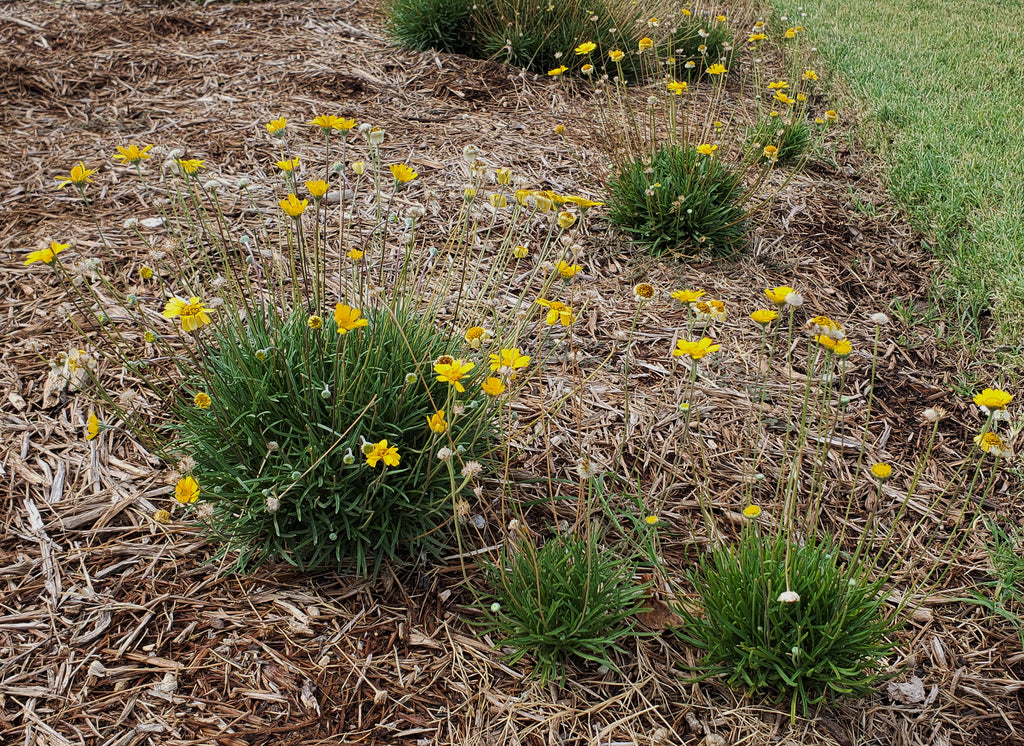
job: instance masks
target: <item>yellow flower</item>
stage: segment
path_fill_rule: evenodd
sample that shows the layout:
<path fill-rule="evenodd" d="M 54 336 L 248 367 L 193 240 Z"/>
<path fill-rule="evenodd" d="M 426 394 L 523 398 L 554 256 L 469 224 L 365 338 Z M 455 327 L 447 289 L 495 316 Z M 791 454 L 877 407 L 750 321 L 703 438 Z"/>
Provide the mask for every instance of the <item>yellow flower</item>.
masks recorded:
<path fill-rule="evenodd" d="M 814 335 L 813 340 L 830 351 L 835 351 L 836 347 L 837 341 L 826 335 Z"/>
<path fill-rule="evenodd" d="M 465 361 L 459 357 L 449 362 L 440 362 L 434 365 L 434 370 L 438 375 L 436 380 L 440 382 L 446 382 L 455 387 L 456 391 L 460 393 L 464 392 L 465 388 L 460 380 L 476 366 L 472 361 Z"/>
<path fill-rule="evenodd" d="M 147 152 L 154 146 L 151 144 L 146 146 L 140 150 L 136 144 L 131 144 L 126 147 L 116 146 L 117 153 L 113 156 L 114 160 L 118 160 L 125 164 L 130 164 L 134 165 L 151 157 Z"/>
<path fill-rule="evenodd" d="M 200 493 L 200 488 L 198 483 L 192 476 L 188 476 L 181 479 L 176 483 L 175 490 L 175 497 L 177 501 L 183 504 L 190 504 L 196 502 Z"/>
<path fill-rule="evenodd" d="M 796 101 L 780 90 L 781 91 L 776 91 L 774 98 L 780 102 L 784 104 L 792 106 Z"/>
<path fill-rule="evenodd" d="M 623 59 L 624 55 L 623 51 L 617 50 L 613 50 L 609 52 L 609 58 L 614 62 L 618 63 Z"/>
<path fill-rule="evenodd" d="M 402 184 L 410 182 L 418 177 L 418 173 L 413 170 L 405 164 L 391 164 L 389 168 L 396 182 L 397 183 Z"/>
<path fill-rule="evenodd" d="M 171 521 L 171 516 L 170 512 L 164 509 L 160 509 L 154 512 L 153 518 L 154 522 L 161 524 L 169 524 Z"/>
<path fill-rule="evenodd" d="M 507 207 L 508 201 L 505 195 L 501 194 L 492 194 L 487 198 L 491 206 L 497 209 Z"/>
<path fill-rule="evenodd" d="M 358 261 L 364 256 L 364 252 L 361 250 L 353 248 L 346 253 L 347 257 L 354 261 Z"/>
<path fill-rule="evenodd" d="M 880 481 L 885 481 L 890 478 L 893 470 L 892 465 L 885 463 L 874 463 L 870 468 L 872 475 Z"/>
<path fill-rule="evenodd" d="M 480 349 L 482 344 L 490 340 L 493 336 L 492 332 L 480 326 L 473 326 L 468 329 L 464 336 L 467 343 L 474 349 Z"/>
<path fill-rule="evenodd" d="M 638 51 L 642 53 L 643 52 L 653 48 L 654 44 L 653 40 L 648 37 L 644 37 L 639 41 L 638 46 Z"/>
<path fill-rule="evenodd" d="M 588 63 L 589 64 L 584 64 L 581 68 L 581 72 L 585 75 L 591 75 L 595 69 L 593 65 Z"/>
<path fill-rule="evenodd" d="M 320 128 L 323 134 L 327 135 L 332 131 L 338 131 L 345 133 L 354 128 L 356 123 L 354 119 L 346 119 L 333 115 L 319 115 L 309 122 L 309 124 Z"/>
<path fill-rule="evenodd" d="M 289 160 L 284 160 L 276 162 L 275 165 L 279 167 L 283 172 L 290 173 L 299 166 L 299 157 L 294 158 Z"/>
<path fill-rule="evenodd" d="M 86 183 L 93 183 L 89 177 L 98 171 L 94 169 L 86 169 L 83 162 L 81 162 L 72 168 L 68 176 L 58 177 L 59 184 L 57 188 L 62 189 L 70 184 L 80 187 Z"/>
<path fill-rule="evenodd" d="M 213 309 L 205 307 L 200 297 L 193 296 L 187 301 L 176 296 L 168 300 L 163 311 L 163 317 L 169 319 L 180 317 L 182 330 L 188 332 L 192 332 L 205 325 L 211 323 L 211 319 L 208 314 L 214 312 Z"/>
<path fill-rule="evenodd" d="M 972 401 L 979 407 L 984 407 L 989 410 L 1000 410 L 1005 408 L 1013 399 L 1013 395 L 998 389 L 985 388 L 982 392 L 976 395 Z"/>
<path fill-rule="evenodd" d="M 318 330 L 322 328 L 324 320 L 321 316 L 317 315 L 310 315 L 307 320 L 307 327 L 313 330 Z"/>
<path fill-rule="evenodd" d="M 503 381 L 499 378 L 493 376 L 488 378 L 480 385 L 485 394 L 493 397 L 497 397 L 506 391 L 506 386 Z"/>
<path fill-rule="evenodd" d="M 771 302 L 780 307 L 785 304 L 786 298 L 787 297 L 794 292 L 793 288 L 786 286 L 777 286 L 779 287 L 765 289 L 764 293 Z"/>
<path fill-rule="evenodd" d="M 760 309 L 752 313 L 750 317 L 755 322 L 764 326 L 766 326 L 778 318 L 778 314 L 776 310 Z"/>
<path fill-rule="evenodd" d="M 761 508 L 757 505 L 752 504 L 743 509 L 743 515 L 750 519 L 757 518 L 762 513 Z"/>
<path fill-rule="evenodd" d="M 567 66 L 563 65 L 548 71 L 548 75 L 552 77 L 558 77 L 568 70 Z"/>
<path fill-rule="evenodd" d="M 698 153 L 706 156 L 713 157 L 718 148 L 717 145 L 708 144 L 704 144 L 698 145 L 696 149 Z"/>
<path fill-rule="evenodd" d="M 527 246 L 519 245 L 513 248 L 513 254 L 514 258 L 519 259 L 525 258 L 529 256 L 529 250 Z"/>
<path fill-rule="evenodd" d="M 838 118 L 838 113 L 834 110 L 827 110 L 825 113 L 825 119 L 828 121 L 836 121 Z"/>
<path fill-rule="evenodd" d="M 680 95 L 688 89 L 688 85 L 686 82 L 678 81 L 673 81 L 668 83 L 667 84 L 667 89 L 676 95 Z"/>
<path fill-rule="evenodd" d="M 777 81 L 769 82 L 767 86 L 768 90 L 780 90 L 785 89 L 789 87 L 789 83 L 783 80 Z"/>
<path fill-rule="evenodd" d="M 195 159 L 180 160 L 180 158 L 177 162 L 180 169 L 183 173 L 189 176 L 195 175 L 205 164 L 205 160 Z"/>
<path fill-rule="evenodd" d="M 366 169 L 366 164 L 362 161 L 357 161 L 350 164 L 350 166 L 353 172 L 360 176 L 364 174 Z"/>
<path fill-rule="evenodd" d="M 797 36 L 797 32 L 795 28 L 790 28 L 785 31 L 785 37 L 788 39 L 792 39 Z"/>
<path fill-rule="evenodd" d="M 554 133 L 557 135 L 563 135 L 565 131 L 565 126 L 561 124 L 557 124 L 554 129 Z"/>
<path fill-rule="evenodd" d="M 146 280 L 150 280 L 154 275 L 154 271 L 151 267 L 143 265 L 145 266 L 140 267 L 139 272 L 141 279 Z"/>
<path fill-rule="evenodd" d="M 98 436 L 100 429 L 100 424 L 97 417 L 94 413 L 90 412 L 87 419 L 87 429 L 86 440 L 88 441 L 92 440 Z"/>
<path fill-rule="evenodd" d="M 799 102 L 804 102 L 807 100 L 807 96 L 803 93 L 798 93 L 795 99 Z"/>
<path fill-rule="evenodd" d="M 327 182 L 323 180 L 314 180 L 305 182 L 306 189 L 315 200 L 319 200 L 327 193 L 329 186 Z"/>
<path fill-rule="evenodd" d="M 843 339 L 838 341 L 837 341 L 833 350 L 837 356 L 844 358 L 849 356 L 852 352 L 852 343 L 847 339 Z"/>
<path fill-rule="evenodd" d="M 698 360 L 706 355 L 720 350 L 720 345 L 714 344 L 710 338 L 705 337 L 698 341 L 677 340 L 676 349 L 672 351 L 672 355 L 678 357 L 683 356 L 687 356 L 694 360 Z"/>
<path fill-rule="evenodd" d="M 634 297 L 637 302 L 644 302 L 649 301 L 654 298 L 656 290 L 650 283 L 640 283 L 634 286 L 633 291 Z"/>
<path fill-rule="evenodd" d="M 427 418 L 428 427 L 434 432 L 440 434 L 445 432 L 448 427 L 448 423 L 444 420 L 446 410 L 442 409 Z"/>
<path fill-rule="evenodd" d="M 463 189 L 463 194 L 464 200 L 468 203 L 472 202 L 476 195 L 476 189 L 472 187 L 467 187 Z"/>
<path fill-rule="evenodd" d="M 809 320 L 807 324 L 815 333 L 827 336 L 837 341 L 845 338 L 845 331 L 843 325 L 823 315 L 819 315 Z"/>
<path fill-rule="evenodd" d="M 205 409 L 211 406 L 212 400 L 208 394 L 204 392 L 198 392 L 193 399 L 193 402 L 196 407 L 200 409 Z"/>
<path fill-rule="evenodd" d="M 751 34 L 748 38 L 748 42 L 752 43 L 764 40 L 767 38 L 767 35 L 763 33 L 757 33 Z"/>
<path fill-rule="evenodd" d="M 27 255 L 24 264 L 26 266 L 36 262 L 42 262 L 48 264 L 53 262 L 57 254 L 69 248 L 70 244 L 62 244 L 52 241 L 49 247 L 37 251 L 31 252 Z"/>
<path fill-rule="evenodd" d="M 522 354 L 519 348 L 502 348 L 499 353 L 491 353 L 489 356 L 491 371 L 499 371 L 504 375 L 510 375 L 514 376 L 516 371 L 529 365 L 531 358 Z"/>
<path fill-rule="evenodd" d="M 337 334 L 343 335 L 358 328 L 368 326 L 369 323 L 367 318 L 361 318 L 361 310 L 339 302 L 334 309 L 334 319 L 337 325 Z"/>
<path fill-rule="evenodd" d="M 985 453 L 990 453 L 995 456 L 1000 457 L 1004 456 L 1008 454 L 1008 449 L 1004 441 L 995 432 L 987 432 L 982 435 L 975 436 L 974 441 Z"/>
<path fill-rule="evenodd" d="M 577 205 L 581 210 L 581 212 L 584 212 L 591 207 L 604 205 L 604 203 L 587 199 L 576 195 L 566 195 L 561 198 L 564 203 L 569 203 Z"/>
<path fill-rule="evenodd" d="M 295 194 L 289 194 L 287 198 L 280 200 L 279 204 L 284 212 L 292 218 L 299 218 L 308 206 L 308 200 L 299 200 Z"/>
<path fill-rule="evenodd" d="M 507 168 L 498 168 L 495 172 L 495 178 L 497 183 L 501 185 L 507 185 L 510 183 L 512 174 L 511 169 Z"/>
<path fill-rule="evenodd" d="M 387 440 L 385 439 L 372 446 L 372 448 L 366 455 L 366 463 L 374 469 L 381 460 L 386 466 L 398 466 L 400 462 L 400 456 L 396 446 L 389 446 Z"/>
<path fill-rule="evenodd" d="M 596 43 L 590 42 L 586 42 L 576 47 L 574 51 L 578 55 L 585 55 L 589 54 L 594 51 L 597 47 Z"/>
<path fill-rule="evenodd" d="M 266 125 L 266 129 L 271 135 L 280 136 L 287 126 L 287 122 L 284 116 L 277 119 L 269 121 Z"/>
<path fill-rule="evenodd" d="M 560 276 L 565 279 L 571 279 L 582 270 L 582 266 L 575 264 L 570 265 L 563 260 L 560 260 L 557 265 L 556 268 Z"/>
<path fill-rule="evenodd" d="M 558 213 L 557 223 L 564 231 L 570 228 L 576 223 L 576 217 L 573 213 L 566 211 L 562 211 Z"/>
<path fill-rule="evenodd" d="M 806 80 L 811 81 L 818 81 L 819 77 L 815 70 L 809 69 L 804 72 L 802 77 Z"/>
<path fill-rule="evenodd" d="M 770 160 L 775 161 L 778 157 L 778 147 L 771 145 L 769 145 L 764 147 L 763 153 L 764 157 Z"/>
<path fill-rule="evenodd" d="M 723 65 L 719 63 L 715 63 L 708 67 L 706 70 L 707 74 L 715 76 L 720 75 L 727 73 L 728 71 Z"/>
<path fill-rule="evenodd" d="M 552 325 L 559 323 L 563 326 L 567 327 L 573 324 L 576 319 L 572 308 L 558 301 L 548 301 L 544 299 L 537 299 L 536 303 L 549 309 L 545 319 L 546 325 Z"/>
<path fill-rule="evenodd" d="M 715 20 L 721 23 L 723 23 L 727 20 L 725 15 L 717 15 L 716 17 L 715 15 Z"/>
<path fill-rule="evenodd" d="M 698 301 L 701 297 L 705 295 L 707 291 L 701 290 L 690 290 L 690 289 L 671 292 L 671 297 L 684 304 L 692 304 Z"/>
<path fill-rule="evenodd" d="M 645 517 L 645 523 L 652 526 L 657 525 L 660 521 L 659 517 L 654 515 L 650 515 Z"/>

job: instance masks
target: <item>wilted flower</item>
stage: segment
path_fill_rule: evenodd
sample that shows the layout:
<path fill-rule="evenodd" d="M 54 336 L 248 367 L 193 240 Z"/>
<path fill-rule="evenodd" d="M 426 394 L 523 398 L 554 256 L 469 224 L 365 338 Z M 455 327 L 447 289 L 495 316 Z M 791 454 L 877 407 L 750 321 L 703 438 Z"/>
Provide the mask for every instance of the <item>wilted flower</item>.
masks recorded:
<path fill-rule="evenodd" d="M 558 67 L 548 71 L 548 75 L 552 77 L 558 77 L 568 70 L 567 66 L 562 65 Z"/>
<path fill-rule="evenodd" d="M 717 300 L 709 300 L 707 301 L 697 301 L 693 306 L 695 317 L 698 321 L 725 321 L 726 317 L 724 302 Z"/>
<path fill-rule="evenodd" d="M 558 215 L 557 221 L 560 228 L 566 230 L 572 227 L 575 223 L 577 218 L 573 213 L 566 211 L 561 211 Z"/>
<path fill-rule="evenodd" d="M 648 37 L 643 37 L 638 43 L 638 51 L 642 53 L 643 52 L 653 48 L 654 44 L 653 40 Z"/>
<path fill-rule="evenodd" d="M 982 435 L 975 436 L 974 441 L 985 453 L 991 453 L 993 456 L 1000 457 L 1006 456 L 1009 452 L 1005 442 L 1001 439 L 999 435 L 993 432 L 987 432 Z"/>
<path fill-rule="evenodd" d="M 514 258 L 519 259 L 525 258 L 529 256 L 529 250 L 527 246 L 523 245 L 517 245 L 512 251 Z"/>
<path fill-rule="evenodd" d="M 483 344 L 493 338 L 493 332 L 480 326 L 473 326 L 467 330 L 464 337 L 467 343 L 474 349 L 480 349 Z"/>
<path fill-rule="evenodd" d="M 86 438 L 87 441 L 95 439 L 98 435 L 100 431 L 100 424 L 98 418 L 94 413 L 90 412 L 87 419 Z"/>
<path fill-rule="evenodd" d="M 777 602 L 781 603 L 790 604 L 797 603 L 801 600 L 799 595 L 796 591 L 788 590 L 781 593 L 777 598 Z"/>
<path fill-rule="evenodd" d="M 154 512 L 153 518 L 154 522 L 161 524 L 169 524 L 171 521 L 171 516 L 170 512 L 165 509 L 160 509 Z"/>
<path fill-rule="evenodd" d="M 479 461 L 470 461 L 465 463 L 461 471 L 461 476 L 468 479 L 474 478 L 482 472 L 483 468 Z"/>

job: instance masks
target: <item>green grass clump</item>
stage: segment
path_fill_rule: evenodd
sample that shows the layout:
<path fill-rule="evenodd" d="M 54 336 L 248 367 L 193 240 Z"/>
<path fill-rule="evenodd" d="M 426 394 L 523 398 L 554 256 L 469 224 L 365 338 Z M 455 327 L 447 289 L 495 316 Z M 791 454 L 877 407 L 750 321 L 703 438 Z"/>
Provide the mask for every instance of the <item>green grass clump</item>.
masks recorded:
<path fill-rule="evenodd" d="M 894 645 L 885 638 L 892 626 L 883 608 L 883 582 L 869 581 L 856 563 L 850 567 L 829 540 L 795 544 L 782 535 L 764 538 L 750 526 L 735 545 L 717 549 L 688 575 L 697 592 L 702 614 L 681 608 L 685 623 L 679 632 L 683 638 L 705 651 L 704 664 L 708 673 L 724 676 L 730 684 L 756 691 L 767 690 L 790 700 L 791 714 L 799 708 L 806 717 L 812 706 L 834 695 L 857 696 L 869 692 L 877 679 L 880 660 L 891 653 Z"/>
<path fill-rule="evenodd" d="M 446 383 L 436 381 L 432 370 L 436 357 L 454 352 L 461 341 L 436 330 L 430 319 L 399 306 L 397 310 L 381 309 L 367 312 L 369 324 L 340 336 L 330 319 L 314 330 L 303 313 L 286 317 L 250 315 L 246 329 L 219 323 L 205 343 L 208 354 L 195 358 L 196 375 L 186 381 L 177 409 L 178 448 L 193 460 L 203 493 L 199 500 L 213 509 L 208 519 L 216 536 L 226 541 L 222 552 L 237 550 L 240 569 L 277 557 L 303 568 L 352 564 L 360 574 L 387 558 L 407 558 L 442 541 L 436 531 L 451 515 L 454 494 L 460 488 L 436 454 L 440 448 L 459 449 L 465 460 L 481 455 L 488 423 L 479 386 L 470 387 L 459 400 L 466 412 L 455 416 Z M 384 440 L 398 451 L 398 465 L 368 464 L 367 450 Z M 444 408 L 448 430 L 440 434 L 428 427 L 428 417 Z M 200 409 L 192 399 L 201 392 L 209 396 L 210 406 Z"/>
<path fill-rule="evenodd" d="M 480 45 L 476 42 L 473 15 L 475 4 L 473 0 L 387 0 L 384 9 L 392 36 L 404 47 L 418 51 L 430 49 L 476 57 L 480 56 Z"/>
<path fill-rule="evenodd" d="M 626 162 L 608 182 L 609 221 L 630 235 L 634 241 L 647 247 L 655 254 L 668 253 L 685 256 L 696 256 L 699 252 L 721 257 L 736 252 L 746 239 L 746 214 L 743 204 L 743 184 L 737 173 L 719 158 L 702 154 L 694 147 L 680 144 L 661 146 L 651 158 L 638 157 Z"/>
<path fill-rule="evenodd" d="M 1013 23 L 992 22 L 1005 17 L 1010 5 L 999 0 L 963 0 L 936 14 L 934 4 L 896 0 L 882 8 L 870 0 L 823 0 L 809 5 L 788 0 L 774 4 L 777 11 L 796 18 L 803 9 L 811 40 L 848 84 L 867 115 L 859 134 L 885 158 L 889 190 L 946 262 L 944 305 L 970 337 L 991 336 L 1020 355 L 1024 325 L 1024 193 L 1019 187 L 1024 165 L 1024 99 L 1020 93 L 1024 39 Z"/>
<path fill-rule="evenodd" d="M 811 142 L 811 129 L 805 119 L 798 118 L 788 122 L 781 117 L 768 116 L 747 130 L 746 143 L 746 150 L 751 156 L 765 161 L 772 160 L 772 155 L 765 153 L 765 147 L 775 147 L 774 160 L 781 165 L 788 165 L 797 162 L 806 154 Z"/>
<path fill-rule="evenodd" d="M 575 657 L 616 669 L 611 659 L 612 652 L 623 652 L 618 641 L 635 634 L 633 617 L 642 610 L 648 587 L 634 580 L 635 564 L 602 547 L 599 536 L 564 533 L 550 537 L 539 549 L 528 536 L 511 537 L 492 564 L 485 568 L 495 598 L 485 625 L 502 636 L 502 643 L 515 649 L 508 659 L 514 664 L 530 653 L 536 658 L 535 674 L 544 682 L 555 680 L 565 683 L 567 661 Z"/>

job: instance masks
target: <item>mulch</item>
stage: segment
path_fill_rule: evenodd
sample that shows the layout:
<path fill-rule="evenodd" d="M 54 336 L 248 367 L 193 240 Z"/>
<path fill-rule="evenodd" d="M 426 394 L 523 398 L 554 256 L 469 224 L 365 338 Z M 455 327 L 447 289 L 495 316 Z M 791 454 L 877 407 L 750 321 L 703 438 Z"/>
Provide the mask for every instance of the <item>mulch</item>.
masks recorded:
<path fill-rule="evenodd" d="M 145 252 L 121 225 L 152 210 L 131 179 L 107 165 L 116 144 L 154 142 L 163 158 L 175 147 L 231 178 L 246 176 L 270 198 L 274 153 L 262 123 L 283 114 L 295 123 L 334 112 L 386 128 L 389 157 L 413 164 L 437 193 L 459 195 L 466 178 L 460 152 L 472 143 L 492 165 L 511 167 L 526 186 L 599 196 L 607 166 L 586 97 L 544 78 L 490 62 L 399 49 L 389 42 L 374 3 L 275 0 L 253 4 L 83 3 L 13 2 L 0 7 L 0 224 L 0 254 L 6 268 L 0 280 L 0 478 L 5 487 L 0 505 L 0 742 L 14 744 L 224 744 L 781 744 L 1012 744 L 1024 741 L 1024 656 L 1014 629 L 962 601 L 988 577 L 983 531 L 971 532 L 958 556 L 933 558 L 951 569 L 902 629 L 896 681 L 922 680 L 925 698 L 903 702 L 884 685 L 871 697 L 822 708 L 815 718 L 795 720 L 770 701 L 742 696 L 715 682 L 687 683 L 696 653 L 665 632 L 633 642 L 619 674 L 579 665 L 564 688 L 539 686 L 523 664 L 507 666 L 492 639 L 476 635 L 474 599 L 463 578 L 474 567 L 454 555 L 420 566 L 390 567 L 375 581 L 269 565 L 247 576 L 224 574 L 200 531 L 185 523 L 157 524 L 152 513 L 174 503 L 168 470 L 128 436 L 81 439 L 89 399 L 53 372 L 50 361 L 81 344 L 65 298 L 48 273 L 22 266 L 24 254 L 51 240 L 73 241 L 76 251 L 120 272 L 144 262 Z M 639 475 L 669 524 L 664 562 L 678 573 L 714 540 L 699 519 L 675 410 L 682 384 L 670 382 L 668 350 L 685 314 L 665 291 L 702 286 L 730 308 L 723 355 L 705 368 L 697 390 L 716 508 L 727 523 L 743 505 L 737 488 L 745 471 L 732 447 L 749 426 L 751 395 L 745 384 L 758 368 L 758 331 L 740 320 L 759 306 L 762 287 L 787 284 L 804 292 L 804 315 L 824 314 L 844 322 L 855 345 L 849 381 L 862 403 L 867 393 L 873 334 L 866 316 L 898 306 L 918 310 L 938 265 L 887 199 L 874 161 L 838 134 L 827 141 L 825 153 L 792 179 L 758 223 L 748 250 L 728 260 L 687 263 L 649 258 L 595 220 L 582 236 L 586 307 L 577 329 L 583 359 L 618 361 L 596 375 L 576 403 L 551 416 L 542 439 L 520 431 L 514 475 L 524 483 L 553 474 L 571 480 L 582 448 L 597 463 Z M 928 406 L 946 407 L 935 450 L 908 509 L 908 526 L 928 514 L 981 423 L 967 395 L 995 373 L 963 356 L 942 321 L 910 324 L 896 318 L 881 334 L 874 395 L 877 416 L 865 436 L 869 457 L 898 464 L 898 476 L 884 488 L 883 510 L 899 504 L 927 435 L 919 414 Z M 824 503 L 837 527 L 848 506 L 873 498 L 866 479 L 854 485 L 850 463 L 829 455 Z M 55 178 L 80 161 L 101 169 L 92 192 L 109 251 L 74 194 L 54 190 Z M 622 345 L 636 314 L 631 287 L 643 279 L 663 291 L 642 313 L 632 352 L 629 422 L 623 422 Z M 1011 468 L 996 480 L 986 505 L 989 516 L 1020 525 L 1019 481 Z M 544 390 L 516 405 L 524 423 L 541 417 Z M 767 451 L 761 469 L 772 478 L 788 468 L 783 451 Z M 841 432 L 861 438 L 863 408 L 853 405 Z M 503 524 L 484 499 L 488 539 L 499 537 Z M 801 371 L 775 370 L 771 383 L 781 392 Z M 546 370 L 568 380 L 572 364 L 564 359 Z M 656 614 L 644 620 L 658 632 L 668 617 Z M 556 123 L 566 126 L 566 141 L 552 134 Z"/>

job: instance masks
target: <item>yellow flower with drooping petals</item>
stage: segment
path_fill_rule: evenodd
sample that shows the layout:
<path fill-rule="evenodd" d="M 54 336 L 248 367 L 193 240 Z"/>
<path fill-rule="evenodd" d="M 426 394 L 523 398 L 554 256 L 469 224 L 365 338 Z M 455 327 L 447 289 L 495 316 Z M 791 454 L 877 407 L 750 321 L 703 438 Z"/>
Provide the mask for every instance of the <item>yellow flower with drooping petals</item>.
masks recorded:
<path fill-rule="evenodd" d="M 337 334 L 343 335 L 349 332 L 362 327 L 368 326 L 369 322 L 367 318 L 361 318 L 361 310 L 339 302 L 334 309 L 334 319 L 337 325 Z"/>
<path fill-rule="evenodd" d="M 192 332 L 212 322 L 209 314 L 215 310 L 207 307 L 199 297 L 193 296 L 187 301 L 179 297 L 175 296 L 168 300 L 162 313 L 163 317 L 169 319 L 180 317 L 181 326 L 183 331 Z"/>
<path fill-rule="evenodd" d="M 299 157 L 294 157 L 296 158 L 279 161 L 275 163 L 276 166 L 286 173 L 290 173 L 299 167 Z"/>
<path fill-rule="evenodd" d="M 557 265 L 556 268 L 560 276 L 565 279 L 571 279 L 582 270 L 582 266 L 575 264 L 569 264 L 563 260 L 560 260 Z"/>
<path fill-rule="evenodd" d="M 265 123 L 266 128 L 269 133 L 274 136 L 282 137 L 283 133 L 287 126 L 287 120 L 283 116 Z"/>
<path fill-rule="evenodd" d="M 777 286 L 779 287 L 769 288 L 764 291 L 766 297 L 773 303 L 778 306 L 784 305 L 788 296 L 794 292 L 793 288 L 786 286 Z"/>
<path fill-rule="evenodd" d="M 91 441 L 97 437 L 100 431 L 100 424 L 96 415 L 92 412 L 90 412 L 87 419 L 86 438 L 87 441 Z"/>
<path fill-rule="evenodd" d="M 645 37 L 638 41 L 638 51 L 642 53 L 643 52 L 651 49 L 655 45 L 652 39 L 648 37 Z"/>
<path fill-rule="evenodd" d="M 309 124 L 320 128 L 323 134 L 327 135 L 334 131 L 339 131 L 346 135 L 356 124 L 354 119 L 346 119 L 333 115 L 319 115 L 309 122 Z"/>
<path fill-rule="evenodd" d="M 391 164 L 389 167 L 392 175 L 394 178 L 397 184 L 404 184 L 410 182 L 418 177 L 418 173 L 408 166 L 404 164 Z"/>
<path fill-rule="evenodd" d="M 689 305 L 696 303 L 700 298 L 707 294 L 703 289 L 693 290 L 687 289 L 672 292 L 671 297 L 684 304 Z"/>
<path fill-rule="evenodd" d="M 303 213 L 308 206 L 308 200 L 299 200 L 295 194 L 289 194 L 287 198 L 280 200 L 279 203 L 283 211 L 292 218 L 298 219 Z"/>
<path fill-rule="evenodd" d="M 995 456 L 999 457 L 1006 456 L 1009 452 L 1008 448 L 1005 442 L 1001 439 L 999 435 L 993 432 L 987 432 L 982 435 L 975 436 L 974 441 L 985 453 L 990 453 Z"/>
<path fill-rule="evenodd" d="M 448 428 L 448 424 L 445 420 L 445 410 L 442 409 L 427 417 L 427 421 L 429 429 L 438 434 L 444 433 Z"/>
<path fill-rule="evenodd" d="M 87 183 L 93 183 L 90 176 L 96 173 L 97 169 L 88 169 L 84 166 L 84 162 L 81 162 L 72 168 L 68 176 L 58 177 L 58 189 L 62 189 L 70 184 L 80 187 Z"/>
<path fill-rule="evenodd" d="M 316 200 L 322 199 L 325 194 L 327 193 L 329 186 L 327 182 L 323 180 L 313 180 L 305 182 L 305 187 L 312 197 Z"/>
<path fill-rule="evenodd" d="M 188 476 L 181 479 L 176 483 L 175 490 L 175 499 L 182 504 L 190 504 L 197 501 L 200 493 L 200 488 L 198 483 L 193 476 Z"/>
<path fill-rule="evenodd" d="M 558 67 L 548 71 L 548 76 L 555 77 L 559 77 L 569 69 L 567 66 L 562 65 Z"/>
<path fill-rule="evenodd" d="M 614 62 L 618 63 L 623 59 L 624 55 L 623 51 L 617 50 L 613 50 L 609 52 L 609 58 Z"/>
<path fill-rule="evenodd" d="M 764 309 L 759 309 L 754 312 L 750 316 L 753 321 L 763 326 L 766 326 L 778 318 L 778 312 L 774 310 Z"/>
<path fill-rule="evenodd" d="M 205 166 L 205 161 L 200 159 L 178 159 L 177 164 L 181 172 L 186 175 L 192 176 Z"/>
<path fill-rule="evenodd" d="M 48 264 L 52 263 L 58 254 L 68 248 L 71 244 L 62 244 L 52 241 L 49 247 L 29 253 L 26 257 L 24 264 L 26 266 L 38 262 L 42 262 Z"/>
<path fill-rule="evenodd" d="M 688 89 L 688 84 L 683 81 L 672 81 L 667 83 L 667 89 L 676 95 L 680 95 Z"/>
<path fill-rule="evenodd" d="M 466 331 L 464 338 L 469 345 L 474 349 L 480 349 L 484 343 L 493 338 L 493 332 L 481 326 L 473 326 Z"/>
<path fill-rule="evenodd" d="M 572 308 L 558 301 L 550 301 L 543 299 L 537 299 L 535 303 L 549 309 L 545 319 L 546 325 L 552 325 L 559 323 L 563 326 L 567 327 L 572 325 L 576 319 Z"/>
<path fill-rule="evenodd" d="M 678 340 L 676 345 L 676 349 L 672 350 L 672 355 L 678 357 L 687 356 L 694 360 L 699 360 L 708 354 L 716 352 L 720 350 L 720 345 L 714 343 L 710 338 L 705 337 L 698 341 Z"/>
<path fill-rule="evenodd" d="M 371 468 L 375 468 L 379 462 L 383 462 L 387 466 L 398 466 L 400 462 L 400 455 L 396 446 L 389 446 L 388 441 L 385 439 L 373 445 L 366 455 L 366 462 Z"/>
<path fill-rule="evenodd" d="M 506 391 L 506 385 L 500 378 L 491 376 L 487 378 L 481 385 L 481 389 L 488 395 L 494 397 L 499 396 Z"/>
<path fill-rule="evenodd" d="M 147 145 L 141 149 L 136 144 L 130 144 L 125 147 L 119 146 L 115 147 L 118 152 L 112 156 L 114 160 L 120 161 L 124 164 L 129 164 L 134 165 L 139 163 L 144 160 L 151 158 L 148 152 L 153 146 L 152 144 Z"/>
<path fill-rule="evenodd" d="M 560 228 L 567 230 L 575 224 L 577 219 L 573 213 L 566 211 L 562 211 L 558 213 L 557 222 Z"/>
<path fill-rule="evenodd" d="M 516 371 L 528 366 L 531 360 L 530 356 L 523 355 L 519 348 L 502 348 L 499 353 L 491 353 L 489 356 L 491 371 L 498 371 L 505 375 L 512 375 L 514 378 Z"/>

